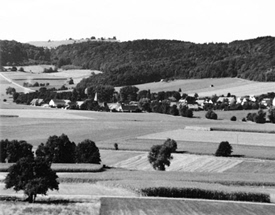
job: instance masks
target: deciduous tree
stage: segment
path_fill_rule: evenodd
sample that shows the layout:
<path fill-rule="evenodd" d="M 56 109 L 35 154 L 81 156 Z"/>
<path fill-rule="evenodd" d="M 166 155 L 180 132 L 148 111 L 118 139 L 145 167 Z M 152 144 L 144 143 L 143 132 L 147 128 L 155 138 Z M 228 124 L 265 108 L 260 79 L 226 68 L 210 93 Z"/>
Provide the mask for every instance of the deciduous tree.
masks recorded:
<path fill-rule="evenodd" d="M 5 186 L 7 189 L 12 188 L 17 192 L 18 191 L 23 190 L 28 197 L 27 199 L 30 203 L 34 202 L 37 195 L 38 194 L 46 195 L 48 190 L 52 190 L 56 189 L 57 190 L 59 189 L 58 184 L 59 184 L 57 180 L 58 176 L 56 174 L 51 168 L 51 164 L 44 159 L 40 157 L 36 158 L 26 157 L 21 159 L 15 164 L 10 167 L 8 174 L 5 179 Z"/>

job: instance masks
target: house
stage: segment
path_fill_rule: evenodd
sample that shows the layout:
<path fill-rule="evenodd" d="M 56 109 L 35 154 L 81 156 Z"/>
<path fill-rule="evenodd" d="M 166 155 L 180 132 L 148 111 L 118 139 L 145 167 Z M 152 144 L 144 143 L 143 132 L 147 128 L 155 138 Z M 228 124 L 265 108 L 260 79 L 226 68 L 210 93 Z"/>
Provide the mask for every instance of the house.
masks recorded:
<path fill-rule="evenodd" d="M 122 111 L 125 112 L 140 112 L 140 108 L 139 110 L 138 105 L 124 104 L 122 104 Z"/>
<path fill-rule="evenodd" d="M 275 107 L 275 96 L 272 102 L 272 106 Z"/>
<path fill-rule="evenodd" d="M 111 112 L 112 111 L 122 112 L 122 105 L 119 103 L 109 103 L 107 104 Z"/>
<path fill-rule="evenodd" d="M 219 97 L 217 101 L 217 103 L 222 103 L 227 102 L 228 104 L 232 104 L 236 102 L 236 101 L 235 97 Z"/>
<path fill-rule="evenodd" d="M 35 106 L 41 106 L 43 104 L 44 100 L 42 99 L 33 99 L 30 103 L 30 105 Z"/>
<path fill-rule="evenodd" d="M 67 106 L 65 100 L 57 99 L 53 99 L 49 102 L 49 106 L 52 107 L 63 107 Z"/>
<path fill-rule="evenodd" d="M 259 103 L 262 105 L 267 106 L 265 107 L 270 106 L 274 103 L 273 102 L 271 98 L 265 98 Z"/>
<path fill-rule="evenodd" d="M 80 110 L 81 108 L 81 107 L 84 103 L 84 101 L 76 101 L 76 105 Z"/>

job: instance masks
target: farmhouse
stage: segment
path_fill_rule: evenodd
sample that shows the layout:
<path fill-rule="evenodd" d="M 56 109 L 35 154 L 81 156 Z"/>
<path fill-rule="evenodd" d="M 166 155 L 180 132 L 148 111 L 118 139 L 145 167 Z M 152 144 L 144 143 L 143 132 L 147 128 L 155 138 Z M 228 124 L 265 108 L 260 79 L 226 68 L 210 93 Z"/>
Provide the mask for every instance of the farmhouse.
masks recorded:
<path fill-rule="evenodd" d="M 30 103 L 30 105 L 35 106 L 41 106 L 43 104 L 44 100 L 42 99 L 33 99 Z"/>
<path fill-rule="evenodd" d="M 53 99 L 49 102 L 49 106 L 52 107 L 64 107 L 68 105 L 69 105 L 70 101 L 71 100 L 65 100 L 57 99 Z"/>

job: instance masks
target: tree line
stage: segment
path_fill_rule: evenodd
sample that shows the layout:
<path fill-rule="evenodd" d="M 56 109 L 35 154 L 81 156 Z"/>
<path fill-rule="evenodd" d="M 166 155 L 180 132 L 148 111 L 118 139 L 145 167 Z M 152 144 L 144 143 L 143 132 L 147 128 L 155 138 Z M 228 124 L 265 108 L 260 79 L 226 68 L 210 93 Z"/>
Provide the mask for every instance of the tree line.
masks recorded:
<path fill-rule="evenodd" d="M 87 139 L 83 141 L 76 145 L 74 142 L 70 141 L 67 135 L 63 134 L 59 136 L 55 135 L 49 137 L 46 143 L 41 143 L 36 150 L 34 155 L 32 149 L 32 145 L 23 140 L 8 140 L 8 139 L 0 141 L 0 162 L 5 163 L 14 163 L 18 161 L 22 158 L 30 158 L 39 157 L 44 159 L 51 163 L 91 163 L 100 164 L 101 160 L 99 150 L 95 143 L 92 141 Z"/>

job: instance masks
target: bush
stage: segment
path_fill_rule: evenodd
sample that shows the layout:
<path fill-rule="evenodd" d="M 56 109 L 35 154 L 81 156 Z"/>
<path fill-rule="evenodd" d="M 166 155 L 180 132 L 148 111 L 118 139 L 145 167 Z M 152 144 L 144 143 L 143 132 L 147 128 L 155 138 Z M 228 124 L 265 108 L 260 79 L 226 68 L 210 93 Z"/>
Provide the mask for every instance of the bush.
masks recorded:
<path fill-rule="evenodd" d="M 212 110 L 208 110 L 205 116 L 208 120 L 209 119 L 217 120 L 218 117 L 216 113 Z"/>
<path fill-rule="evenodd" d="M 215 156 L 222 156 L 227 157 L 231 155 L 232 151 L 232 147 L 229 143 L 228 141 L 222 141 L 219 145 L 219 146 L 215 154 Z"/>
<path fill-rule="evenodd" d="M 232 116 L 230 120 L 232 121 L 236 121 L 237 120 L 236 116 Z"/>
<path fill-rule="evenodd" d="M 114 143 L 114 146 L 115 150 L 118 150 L 118 144 L 116 143 Z"/>

